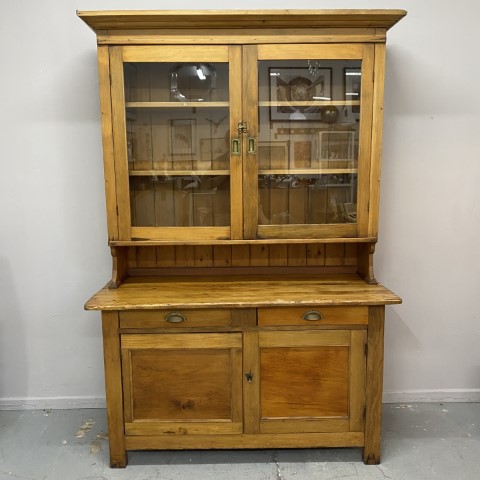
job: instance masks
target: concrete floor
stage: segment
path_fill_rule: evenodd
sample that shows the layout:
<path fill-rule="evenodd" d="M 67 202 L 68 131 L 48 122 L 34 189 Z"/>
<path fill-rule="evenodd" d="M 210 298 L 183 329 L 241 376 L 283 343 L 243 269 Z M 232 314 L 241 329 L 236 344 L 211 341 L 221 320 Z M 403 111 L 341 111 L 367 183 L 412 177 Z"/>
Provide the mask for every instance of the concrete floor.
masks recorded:
<path fill-rule="evenodd" d="M 225 480 L 327 480 L 344 478 L 409 480 L 437 479 L 442 480 L 480 480 L 480 403 L 462 404 L 440 404 L 384 405 L 382 455 L 382 463 L 378 466 L 364 466 L 360 449 L 319 449 L 297 450 L 148 452 L 129 452 L 129 466 L 125 469 L 110 469 L 108 465 L 108 450 L 105 410 L 0 411 L 0 480 L 111 480 L 124 479 L 147 480 Z"/>

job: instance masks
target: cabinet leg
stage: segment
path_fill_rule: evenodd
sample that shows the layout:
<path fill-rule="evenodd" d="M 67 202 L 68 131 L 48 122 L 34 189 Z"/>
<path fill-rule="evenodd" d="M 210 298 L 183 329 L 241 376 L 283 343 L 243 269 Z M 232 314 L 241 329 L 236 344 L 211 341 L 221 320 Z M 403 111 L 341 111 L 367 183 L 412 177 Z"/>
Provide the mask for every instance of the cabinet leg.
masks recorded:
<path fill-rule="evenodd" d="M 382 401 L 383 379 L 384 337 L 384 306 L 370 306 L 369 311 L 368 338 L 367 363 L 366 394 L 365 427 L 365 433 L 363 455 L 363 460 L 365 464 L 374 465 L 380 463 L 381 433 Z"/>
<path fill-rule="evenodd" d="M 110 458 L 110 467 L 113 468 L 125 468 L 127 465 L 127 456 L 126 452 L 122 455 L 111 455 Z"/>
<path fill-rule="evenodd" d="M 364 464 L 369 465 L 376 465 L 380 464 L 380 451 L 375 452 L 369 451 L 366 446 L 363 450 L 363 460 Z"/>
<path fill-rule="evenodd" d="M 118 312 L 110 312 L 104 311 L 102 314 L 102 321 L 104 352 L 105 378 L 108 424 L 109 438 L 110 466 L 113 468 L 124 468 L 127 464 L 127 457 L 125 447 L 122 382 L 120 347 L 119 328 Z"/>

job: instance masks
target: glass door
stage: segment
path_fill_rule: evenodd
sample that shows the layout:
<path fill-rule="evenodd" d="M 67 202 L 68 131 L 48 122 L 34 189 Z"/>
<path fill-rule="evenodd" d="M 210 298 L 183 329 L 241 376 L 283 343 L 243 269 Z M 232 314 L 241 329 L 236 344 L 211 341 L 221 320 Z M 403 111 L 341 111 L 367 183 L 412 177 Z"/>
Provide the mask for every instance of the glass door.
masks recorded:
<path fill-rule="evenodd" d="M 254 122 L 258 122 L 256 158 L 251 157 L 246 160 L 255 165 L 254 174 L 247 180 L 246 189 L 251 189 L 257 212 L 252 223 L 245 227 L 251 238 L 285 238 L 352 237 L 362 234 L 358 224 L 366 222 L 368 197 L 370 141 L 365 133 L 369 131 L 371 124 L 373 77 L 373 62 L 367 48 L 359 45 L 298 45 L 278 46 L 258 46 L 256 62 L 250 66 L 256 70 L 257 82 L 253 87 L 258 92 L 258 102 Z"/>
<path fill-rule="evenodd" d="M 230 148 L 231 115 L 240 116 L 230 98 L 239 94 L 231 83 L 232 68 L 239 68 L 230 62 L 229 47 L 155 47 L 120 47 L 112 50 L 111 68 L 117 70 L 112 77 L 124 80 L 112 85 L 115 148 L 117 154 L 124 158 L 117 173 L 120 236 L 124 239 L 203 240 L 238 238 L 241 234 L 241 218 L 236 218 L 238 212 L 232 205 L 232 193 L 237 196 L 241 178 L 235 179 L 235 170 L 241 170 L 241 158 L 233 158 L 233 173 Z"/>

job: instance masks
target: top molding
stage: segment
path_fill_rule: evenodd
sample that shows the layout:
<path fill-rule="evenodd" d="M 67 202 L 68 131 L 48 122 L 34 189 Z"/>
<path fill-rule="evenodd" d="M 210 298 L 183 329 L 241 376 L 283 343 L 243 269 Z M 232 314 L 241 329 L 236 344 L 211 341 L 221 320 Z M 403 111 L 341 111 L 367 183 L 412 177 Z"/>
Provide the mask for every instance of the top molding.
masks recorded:
<path fill-rule="evenodd" d="M 349 9 L 339 10 L 205 10 L 197 11 L 185 10 L 175 11 L 171 10 L 145 11 L 77 11 L 78 16 L 97 33 L 106 30 L 130 30 L 165 29 L 212 28 L 218 29 L 271 28 L 320 28 L 324 27 L 345 28 L 380 28 L 389 29 L 408 13 L 403 10 L 389 10 L 369 9 L 365 10 Z"/>

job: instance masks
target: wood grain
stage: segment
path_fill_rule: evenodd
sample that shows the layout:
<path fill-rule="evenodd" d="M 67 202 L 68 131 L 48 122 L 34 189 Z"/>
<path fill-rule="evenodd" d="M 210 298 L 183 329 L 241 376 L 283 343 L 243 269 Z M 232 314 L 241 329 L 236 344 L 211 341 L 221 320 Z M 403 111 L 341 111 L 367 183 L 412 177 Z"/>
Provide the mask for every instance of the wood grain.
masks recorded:
<path fill-rule="evenodd" d="M 131 240 L 131 233 L 130 231 L 131 219 L 128 168 L 127 147 L 125 115 L 125 99 L 122 54 L 122 47 L 113 47 L 109 48 L 110 58 L 111 93 L 112 111 L 112 121 L 114 141 L 116 191 L 117 198 L 116 203 L 118 207 L 118 220 L 119 240 Z"/>
<path fill-rule="evenodd" d="M 122 385 L 122 376 L 120 364 L 120 347 L 118 329 L 118 316 L 117 312 L 102 312 L 102 323 L 104 355 L 105 380 L 109 437 L 110 467 L 122 468 L 126 466 L 127 460 L 124 437 L 123 400 Z"/>
<path fill-rule="evenodd" d="M 380 463 L 381 435 L 382 402 L 384 347 L 384 306 L 371 306 L 370 310 L 368 332 L 368 345 L 366 383 L 366 402 L 365 425 L 365 445 L 363 451 L 363 457 L 364 463 L 372 465 Z"/>
<path fill-rule="evenodd" d="M 210 277 L 131 277 L 116 289 L 103 288 L 84 305 L 87 310 L 113 310 L 179 308 L 210 308 L 214 307 L 229 308 L 273 306 L 332 305 L 380 305 L 401 303 L 401 299 L 396 295 L 381 285 L 369 285 L 355 275 L 281 276 L 258 275 L 254 278 L 250 277 L 222 276 Z"/>
<path fill-rule="evenodd" d="M 243 143 L 243 195 L 244 225 L 243 238 L 250 239 L 257 238 L 258 212 L 258 170 L 257 155 L 251 154 L 246 154 L 246 138 L 248 135 L 255 136 L 258 131 L 258 72 L 257 47 L 248 45 L 243 47 L 243 84 L 244 88 L 243 101 L 243 117 L 240 121 L 247 121 L 247 133 L 242 135 Z"/>
<path fill-rule="evenodd" d="M 123 48 L 123 62 L 146 62 L 150 63 L 155 62 L 227 62 L 229 57 L 228 54 L 228 46 L 191 45 L 187 48 L 179 45 L 171 45 L 167 46 L 127 46 Z"/>
<path fill-rule="evenodd" d="M 229 52 L 229 81 L 230 121 L 230 146 L 232 138 L 238 138 L 238 134 L 237 129 L 242 117 L 243 99 L 242 78 L 242 49 L 238 46 L 231 46 Z M 239 239 L 243 238 L 243 225 L 244 221 L 243 214 L 243 159 L 241 155 L 235 155 L 230 153 L 230 193 L 231 229 L 230 238 L 235 239 Z"/>
<path fill-rule="evenodd" d="M 227 309 L 211 309 L 187 310 L 165 310 L 151 311 L 139 310 L 123 311 L 119 313 L 120 325 L 121 329 L 142 328 L 180 328 L 203 327 L 220 327 L 230 325 L 232 314 L 231 310 Z M 182 322 L 176 323 L 169 323 L 167 320 L 168 315 L 173 313 L 179 313 L 186 319 Z"/>
<path fill-rule="evenodd" d="M 76 13 L 97 33 L 109 243 L 113 258 L 113 282 L 92 297 L 84 308 L 102 311 L 102 319 L 111 466 L 126 466 L 126 449 L 275 448 L 362 446 L 365 464 L 380 463 L 380 449 L 384 316 L 385 305 L 400 303 L 402 299 L 374 281 L 373 270 L 374 245 L 377 239 L 386 31 L 406 14 L 401 10 L 215 10 L 207 11 L 116 11 Z M 352 161 L 319 162 L 317 174 L 358 174 L 357 224 L 333 224 L 337 217 L 331 206 L 349 201 L 343 193 L 307 192 L 306 187 L 258 190 L 259 160 L 254 152 L 247 152 L 247 137 L 258 137 L 259 106 L 266 111 L 274 105 L 268 97 L 259 102 L 258 61 L 296 60 L 304 58 L 362 60 L 361 102 L 344 101 L 339 95 L 321 105 L 360 107 L 358 170 Z M 171 109 L 172 116 L 198 107 L 203 116 L 211 107 L 229 112 L 230 140 L 237 137 L 239 122 L 246 122 L 247 133 L 240 134 L 243 152 L 213 166 L 211 158 L 187 156 L 175 162 L 164 158 L 168 148 L 161 109 Z M 169 101 L 168 90 L 158 79 L 156 63 L 166 62 L 229 62 L 228 100 L 201 103 Z M 194 215 L 196 198 L 181 201 L 182 177 L 194 175 L 230 175 L 230 184 L 202 206 L 213 213 L 199 219 Z M 292 173 L 271 158 L 262 167 L 262 175 L 284 175 Z M 297 175 L 311 175 L 312 159 L 298 156 Z M 312 323 L 301 318 L 309 310 L 319 310 L 324 317 Z M 164 315 L 177 312 L 186 316 L 185 322 L 167 323 Z M 150 177 L 170 175 L 175 179 L 152 184 Z M 205 227 L 192 227 L 196 220 Z M 305 107 L 300 99 L 294 106 Z"/>
<path fill-rule="evenodd" d="M 337 324 L 346 325 L 368 325 L 368 307 L 364 306 L 354 307 L 337 307 L 325 306 L 318 310 L 322 317 L 320 320 L 314 321 L 304 320 L 303 315 L 313 309 L 292 307 L 262 308 L 258 309 L 258 322 L 259 326 L 277 326 L 284 325 L 313 327 L 316 325 Z"/>
<path fill-rule="evenodd" d="M 390 28 L 407 14 L 404 10 L 359 9 L 355 10 L 260 10 L 220 10 L 204 11 L 198 10 L 128 11 L 77 11 L 77 15 L 95 31 L 126 29 L 179 28 L 185 29 L 214 28 L 226 29 L 257 27 L 263 28 L 316 27 L 367 27 Z"/>
<path fill-rule="evenodd" d="M 374 46 L 375 66 L 375 75 L 373 89 L 373 123 L 371 149 L 372 165 L 370 175 L 370 206 L 368 230 L 368 235 L 378 235 L 378 229 L 379 204 L 380 188 L 381 162 L 382 148 L 383 114 L 383 102 L 385 74 L 385 45 Z"/>
<path fill-rule="evenodd" d="M 365 347 L 367 340 L 367 330 L 351 330 L 350 374 L 349 416 L 349 431 L 364 432 L 364 426 L 365 392 L 366 372 L 366 360 Z"/>
<path fill-rule="evenodd" d="M 374 49 L 373 45 L 365 45 L 363 55 L 361 77 L 361 99 L 360 122 L 358 164 L 358 178 L 357 209 L 358 213 L 357 220 L 357 234 L 360 238 L 368 236 L 369 208 L 370 179 L 371 161 L 371 146 L 373 106 L 373 79 L 374 57 Z"/>
<path fill-rule="evenodd" d="M 103 158 L 104 162 L 105 191 L 106 195 L 107 215 L 108 237 L 109 241 L 119 239 L 118 231 L 116 190 L 114 156 L 114 147 L 112 125 L 112 111 L 110 91 L 110 65 L 108 48 L 99 46 L 97 51 L 98 55 L 99 84 L 100 92 L 100 100 L 102 131 Z"/>
<path fill-rule="evenodd" d="M 127 418 L 127 429 L 129 434 L 140 435 L 163 434 L 195 434 L 242 433 L 242 375 L 241 334 L 225 334 L 219 335 L 232 341 L 219 341 L 219 336 L 213 334 L 127 335 L 122 335 L 122 355 L 125 373 L 123 378 L 125 390 L 132 399 L 125 403 L 125 408 L 131 411 Z"/>
<path fill-rule="evenodd" d="M 258 45 L 258 56 L 259 60 L 278 60 L 306 58 L 319 58 L 327 60 L 350 59 L 358 59 L 362 58 L 363 45 L 355 44 L 325 45 L 317 44 L 313 45 L 297 44 L 290 44 L 286 45 Z"/>
<path fill-rule="evenodd" d="M 290 423 L 290 433 L 299 431 L 295 418 L 347 417 L 349 409 L 348 399 L 349 383 L 349 368 L 348 364 L 349 354 L 348 346 L 313 345 L 302 347 L 292 347 L 288 341 L 279 347 L 264 346 L 261 336 L 260 340 L 261 416 L 262 420 L 273 419 L 282 420 L 284 424 Z"/>
<path fill-rule="evenodd" d="M 267 30 L 263 28 L 247 28 L 224 30 L 217 30 L 206 28 L 199 30 L 181 30 L 181 37 L 178 30 L 166 28 L 158 29 L 122 29 L 97 32 L 97 44 L 102 45 L 160 45 L 171 44 L 173 35 L 177 44 L 188 45 L 194 44 L 215 45 L 239 45 L 272 43 L 279 44 L 289 44 L 293 35 L 297 43 L 311 44 L 365 43 L 383 43 L 387 40 L 385 30 L 366 27 L 354 28 L 329 28 L 325 27 L 303 28 L 273 28 Z"/>
<path fill-rule="evenodd" d="M 244 374 L 251 374 L 253 379 L 249 382 L 244 375 L 243 401 L 244 409 L 244 433 L 251 434 L 257 434 L 260 430 L 260 378 L 259 355 L 259 349 L 258 332 L 247 331 L 243 333 L 243 370 Z"/>
<path fill-rule="evenodd" d="M 364 435 L 360 432 L 336 432 L 334 433 L 286 433 L 281 435 L 275 434 L 214 435 L 184 435 L 126 436 L 126 445 L 128 450 L 142 450 L 163 449 L 167 450 L 212 449 L 281 448 L 304 448 L 335 447 L 363 447 Z"/>

